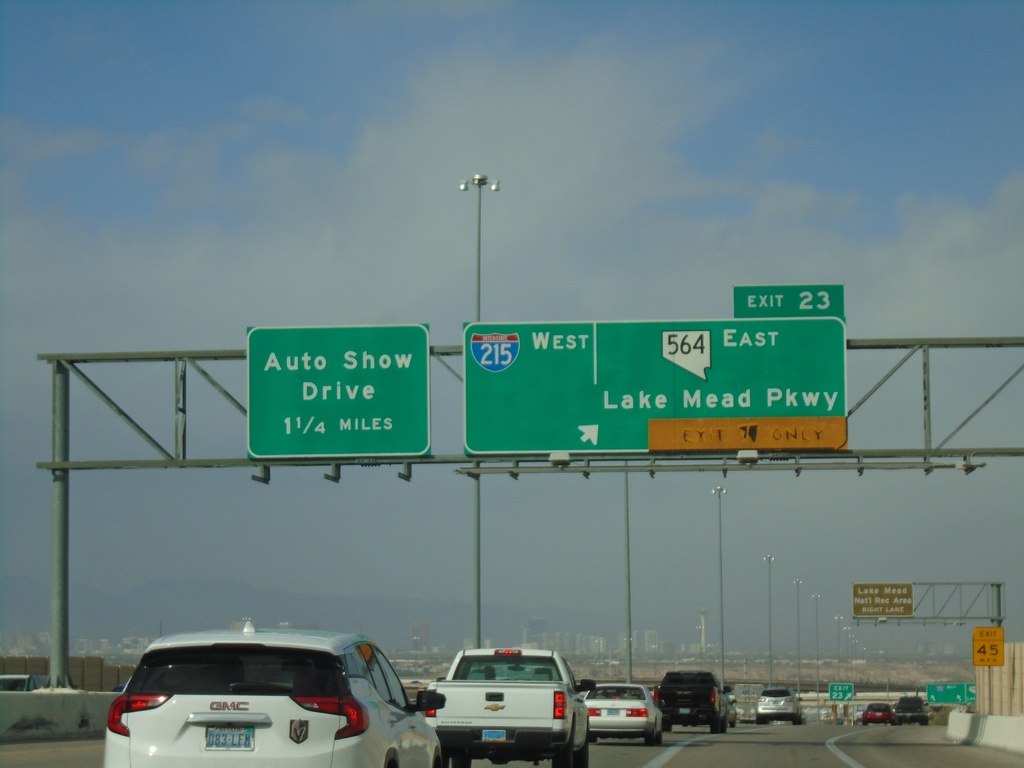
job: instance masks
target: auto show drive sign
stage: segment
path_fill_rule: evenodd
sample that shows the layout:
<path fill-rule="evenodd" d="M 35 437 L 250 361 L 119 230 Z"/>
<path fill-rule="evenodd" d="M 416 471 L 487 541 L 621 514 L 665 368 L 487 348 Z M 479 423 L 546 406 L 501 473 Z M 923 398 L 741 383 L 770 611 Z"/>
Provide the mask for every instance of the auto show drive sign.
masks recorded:
<path fill-rule="evenodd" d="M 426 325 L 250 328 L 247 349 L 249 396 L 248 421 L 248 453 L 253 458 L 407 456 L 425 455 L 430 449 L 429 388 L 429 334 Z"/>
<path fill-rule="evenodd" d="M 582 322 L 568 323 L 470 323 L 464 330 L 465 378 L 465 449 L 468 454 L 491 453 L 720 451 L 738 449 L 807 450 L 842 449 L 846 443 L 846 387 L 845 324 L 834 318 L 761 318 L 706 321 Z"/>

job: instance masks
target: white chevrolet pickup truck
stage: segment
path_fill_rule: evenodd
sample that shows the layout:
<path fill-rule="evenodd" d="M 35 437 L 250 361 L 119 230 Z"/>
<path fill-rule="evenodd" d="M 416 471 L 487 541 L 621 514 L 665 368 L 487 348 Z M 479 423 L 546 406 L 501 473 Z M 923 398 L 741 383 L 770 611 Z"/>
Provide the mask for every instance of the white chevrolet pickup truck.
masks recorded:
<path fill-rule="evenodd" d="M 588 712 L 583 695 L 595 687 L 595 680 L 575 680 L 568 664 L 555 650 L 516 649 L 467 649 L 457 654 L 446 677 L 430 684 L 427 689 L 443 693 L 447 700 L 444 709 L 424 712 L 428 721 L 437 731 L 446 765 L 452 768 L 469 768 L 473 759 L 487 759 L 497 764 L 519 761 L 535 762 L 551 759 L 553 768 L 587 768 L 589 763 Z"/>

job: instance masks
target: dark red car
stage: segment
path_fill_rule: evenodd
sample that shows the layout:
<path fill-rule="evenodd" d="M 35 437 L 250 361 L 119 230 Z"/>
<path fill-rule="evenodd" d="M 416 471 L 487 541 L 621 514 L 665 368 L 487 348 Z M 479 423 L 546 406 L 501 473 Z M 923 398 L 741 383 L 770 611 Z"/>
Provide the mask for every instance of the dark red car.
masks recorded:
<path fill-rule="evenodd" d="M 866 725 L 874 723 L 892 725 L 894 720 L 894 712 L 891 706 L 887 703 L 872 703 L 867 705 L 862 714 L 861 719 L 861 724 Z"/>

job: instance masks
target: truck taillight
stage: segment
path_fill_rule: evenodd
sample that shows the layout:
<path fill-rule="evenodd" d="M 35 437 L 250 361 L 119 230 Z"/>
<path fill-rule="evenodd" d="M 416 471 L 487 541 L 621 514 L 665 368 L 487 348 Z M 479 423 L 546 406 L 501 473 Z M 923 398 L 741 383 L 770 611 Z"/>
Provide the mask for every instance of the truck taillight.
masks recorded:
<path fill-rule="evenodd" d="M 711 702 L 712 706 L 718 705 L 717 704 L 717 700 L 718 694 L 716 690 L 712 688 L 710 699 L 711 697 Z"/>
<path fill-rule="evenodd" d="M 553 695 L 553 718 L 557 720 L 565 720 L 567 715 L 566 695 L 560 691 L 555 691 Z"/>

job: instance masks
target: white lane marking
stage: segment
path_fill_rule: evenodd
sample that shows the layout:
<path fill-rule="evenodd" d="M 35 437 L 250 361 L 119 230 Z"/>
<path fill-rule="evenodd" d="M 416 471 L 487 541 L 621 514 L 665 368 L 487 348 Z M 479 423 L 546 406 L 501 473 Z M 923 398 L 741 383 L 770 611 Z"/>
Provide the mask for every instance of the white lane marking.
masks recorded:
<path fill-rule="evenodd" d="M 827 740 L 825 744 L 827 748 L 850 768 L 865 768 L 862 764 L 853 759 L 840 750 L 834 743 L 839 740 L 853 735 L 858 732 L 854 731 L 839 735 Z"/>
<path fill-rule="evenodd" d="M 712 734 L 706 734 L 691 738 L 667 748 L 659 756 L 644 764 L 643 768 L 661 768 L 669 762 L 680 751 L 689 744 L 709 739 Z"/>

